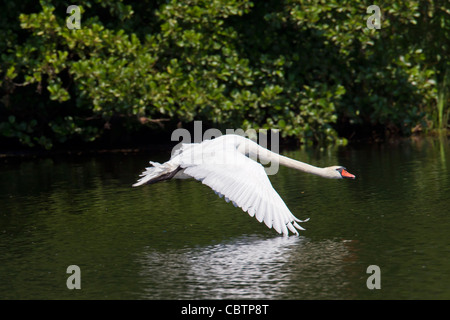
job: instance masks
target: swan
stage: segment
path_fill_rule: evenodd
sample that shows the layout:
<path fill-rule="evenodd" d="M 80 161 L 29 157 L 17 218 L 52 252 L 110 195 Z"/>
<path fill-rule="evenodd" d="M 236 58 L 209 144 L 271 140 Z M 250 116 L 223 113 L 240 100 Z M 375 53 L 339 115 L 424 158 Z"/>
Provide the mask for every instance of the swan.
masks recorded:
<path fill-rule="evenodd" d="M 272 186 L 263 166 L 253 159 L 257 157 L 266 163 L 276 161 L 281 165 L 325 178 L 334 179 L 355 179 L 355 175 L 348 172 L 344 166 L 333 166 L 321 168 L 277 154 L 240 135 L 229 134 L 198 143 L 181 144 L 181 148 L 174 151 L 169 161 L 162 164 L 150 161 L 151 166 L 145 169 L 133 187 L 149 184 L 172 179 L 184 179 L 193 178 L 210 187 L 220 198 L 224 197 L 227 202 L 231 201 L 235 206 L 239 207 L 260 222 L 264 221 L 268 228 L 272 228 L 280 234 L 287 236 L 290 232 L 298 236 L 298 230 L 306 230 L 297 223 L 305 222 L 310 219 L 300 220 L 293 215 L 279 195 Z"/>

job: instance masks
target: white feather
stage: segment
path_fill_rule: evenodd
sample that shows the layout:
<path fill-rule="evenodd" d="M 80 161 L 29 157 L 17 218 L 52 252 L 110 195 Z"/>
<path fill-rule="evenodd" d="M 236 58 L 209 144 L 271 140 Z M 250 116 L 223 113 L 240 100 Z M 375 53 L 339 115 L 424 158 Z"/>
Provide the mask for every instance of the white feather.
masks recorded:
<path fill-rule="evenodd" d="M 147 169 L 141 174 L 141 178 L 132 186 L 138 186 L 179 169 L 173 178 L 186 178 L 191 177 L 210 187 L 216 194 L 227 202 L 231 202 L 256 219 L 260 222 L 264 222 L 267 227 L 285 235 L 292 233 L 298 235 L 298 230 L 305 230 L 296 222 L 304 222 L 293 215 L 273 187 L 262 165 L 246 156 L 247 153 L 253 154 L 262 148 L 252 141 L 236 135 L 228 135 L 200 143 L 182 144 L 181 148 L 174 152 L 171 159 L 165 163 L 149 162 L 153 165 Z M 319 168 L 277 155 L 275 156 L 284 161 L 284 165 L 290 166 L 306 172 L 331 178 L 336 178 L 336 167 Z M 265 150 L 266 154 L 270 155 L 270 151 Z"/>

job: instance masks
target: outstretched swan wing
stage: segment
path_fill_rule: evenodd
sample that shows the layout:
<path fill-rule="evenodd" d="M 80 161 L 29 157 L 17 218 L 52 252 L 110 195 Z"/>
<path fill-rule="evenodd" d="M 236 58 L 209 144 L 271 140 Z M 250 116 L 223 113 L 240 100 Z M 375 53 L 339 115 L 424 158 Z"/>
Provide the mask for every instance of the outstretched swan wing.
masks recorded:
<path fill-rule="evenodd" d="M 181 167 L 184 168 L 184 173 L 200 181 L 215 191 L 220 197 L 224 197 L 227 202 L 231 201 L 235 206 L 239 206 L 243 211 L 248 212 L 251 217 L 255 216 L 259 223 L 263 221 L 270 228 L 274 228 L 278 233 L 289 234 L 288 228 L 293 233 L 299 235 L 296 229 L 305 230 L 296 222 L 304 222 L 295 217 L 289 210 L 284 202 L 273 187 L 262 165 L 240 153 L 235 149 L 228 149 L 224 150 L 215 150 L 212 153 L 202 152 L 201 158 L 194 161 L 192 157 L 185 153 L 181 160 Z"/>

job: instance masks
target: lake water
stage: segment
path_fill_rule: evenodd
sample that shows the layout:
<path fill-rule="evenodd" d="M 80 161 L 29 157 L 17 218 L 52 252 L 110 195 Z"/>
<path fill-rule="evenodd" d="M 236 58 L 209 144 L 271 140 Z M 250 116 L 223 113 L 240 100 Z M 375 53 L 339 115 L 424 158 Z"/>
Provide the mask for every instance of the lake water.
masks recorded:
<path fill-rule="evenodd" d="M 171 151 L 140 154 L 105 154 L 94 156 L 81 156 L 42 158 L 0 158 L 0 299 L 450 299 L 450 167 L 450 149 L 448 139 L 442 138 L 398 141 L 394 143 L 324 149 L 284 150 L 284 155 L 319 166 L 341 164 L 357 176 L 357 180 L 328 180 L 281 167 L 278 174 L 270 177 L 272 184 L 298 219 L 310 218 L 300 236 L 283 237 L 232 205 L 217 197 L 212 190 L 196 181 L 172 181 L 135 188 L 130 188 L 149 160 L 166 161 Z M 69 265 L 77 265 L 81 272 L 81 290 L 69 290 L 66 284 Z M 367 268 L 372 265 L 379 266 L 381 289 L 367 288 Z"/>

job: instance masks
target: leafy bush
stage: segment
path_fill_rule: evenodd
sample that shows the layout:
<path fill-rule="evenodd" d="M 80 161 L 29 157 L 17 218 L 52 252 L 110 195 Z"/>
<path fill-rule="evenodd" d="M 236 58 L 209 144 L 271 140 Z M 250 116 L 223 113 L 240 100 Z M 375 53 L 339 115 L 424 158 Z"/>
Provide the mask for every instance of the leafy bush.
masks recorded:
<path fill-rule="evenodd" d="M 31 1 L 21 3 L 7 2 L 1 13 L 0 29 L 5 39 L 0 45 L 2 57 L 0 67 L 0 136 L 28 146 L 41 146 L 46 148 L 76 140 L 94 141 L 110 130 L 119 128 L 123 132 L 137 132 L 144 126 L 155 128 L 170 119 L 165 128 L 170 131 L 177 122 L 188 123 L 194 120 L 204 120 L 215 126 L 238 128 L 278 128 L 284 137 L 292 137 L 304 143 L 326 143 L 345 142 L 345 136 L 352 136 L 357 128 L 381 127 L 384 131 L 406 135 L 419 126 L 446 127 L 448 121 L 445 117 L 448 107 L 449 77 L 448 47 L 450 36 L 450 10 L 446 1 L 430 1 L 386 2 L 379 5 L 382 13 L 381 29 L 368 30 L 366 23 L 369 14 L 365 11 L 371 3 L 352 0 L 314 1 L 299 0 L 273 1 L 223 0 L 155 1 L 150 4 L 137 1 L 105 1 L 93 0 L 77 1 L 81 11 L 81 28 L 72 30 L 66 27 L 67 7 L 55 1 L 41 0 L 39 5 Z"/>

